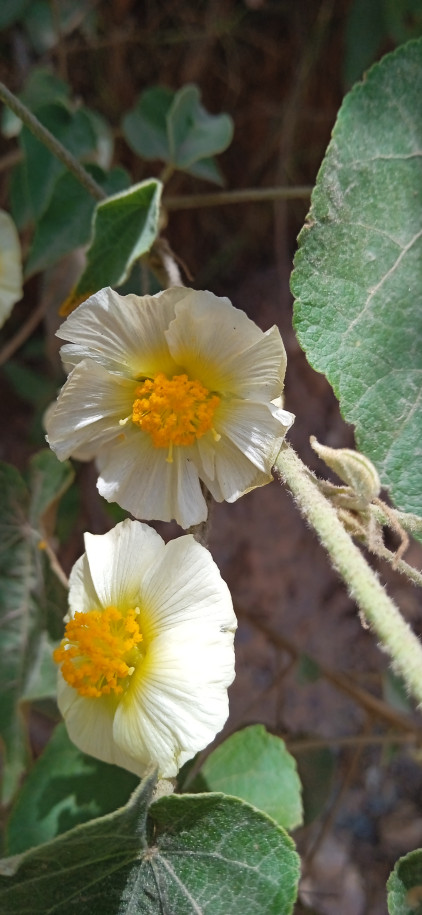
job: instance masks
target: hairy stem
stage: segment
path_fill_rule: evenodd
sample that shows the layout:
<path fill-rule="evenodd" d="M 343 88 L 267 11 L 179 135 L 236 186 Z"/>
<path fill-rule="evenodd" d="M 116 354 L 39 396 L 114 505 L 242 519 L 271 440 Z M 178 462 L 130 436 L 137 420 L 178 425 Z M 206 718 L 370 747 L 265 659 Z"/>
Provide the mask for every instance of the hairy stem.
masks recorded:
<path fill-rule="evenodd" d="M 103 190 L 78 161 L 38 119 L 4 84 L 0 81 L 0 98 L 22 121 L 28 128 L 65 166 L 96 200 L 103 200 L 107 196 Z"/>
<path fill-rule="evenodd" d="M 362 554 L 342 525 L 333 507 L 320 492 L 309 471 L 289 445 L 285 442 L 275 463 L 275 470 L 291 491 L 302 514 L 316 532 L 321 542 L 329 554 L 334 567 L 344 580 L 351 596 L 357 603 L 364 618 L 379 638 L 382 645 L 391 657 L 395 668 L 401 675 L 418 703 L 422 705 L 422 646 L 381 584 L 375 572 L 370 568 Z"/>

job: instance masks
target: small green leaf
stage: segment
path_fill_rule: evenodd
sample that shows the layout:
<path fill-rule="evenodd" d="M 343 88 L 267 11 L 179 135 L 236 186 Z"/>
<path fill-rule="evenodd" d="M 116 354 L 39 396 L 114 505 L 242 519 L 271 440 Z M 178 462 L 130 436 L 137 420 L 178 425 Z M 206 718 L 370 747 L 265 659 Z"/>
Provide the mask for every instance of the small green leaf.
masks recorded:
<path fill-rule="evenodd" d="M 295 757 L 302 786 L 304 817 L 304 824 L 308 825 L 321 814 L 331 796 L 336 768 L 336 761 L 333 751 L 328 747 L 321 746 L 316 748 L 295 749 Z M 305 746 L 307 737 L 302 735 Z"/>
<path fill-rule="evenodd" d="M 74 291 L 75 298 L 90 294 L 107 285 L 118 286 L 124 282 L 136 260 L 150 249 L 158 233 L 159 210 L 162 185 L 158 180 L 150 179 L 112 196 L 97 205 L 94 216 L 92 241 L 87 253 L 87 265 Z"/>
<path fill-rule="evenodd" d="M 68 465 L 55 472 L 50 458 L 54 455 L 47 452 L 50 459 L 35 457 L 32 464 L 31 483 L 36 487 L 31 495 L 19 473 L 11 465 L 0 463 L 0 470 L 0 691 L 3 699 L 0 705 L 0 736 L 4 754 L 3 777 L 3 797 L 6 803 L 12 797 L 28 759 L 28 751 L 24 708 L 22 703 L 31 697 L 55 694 L 52 683 L 52 666 L 47 654 L 52 645 L 50 639 L 55 637 L 54 624 L 59 615 L 63 617 L 67 603 L 65 591 L 51 571 L 45 556 L 39 546 L 43 536 L 43 520 L 59 494 L 71 479 Z"/>
<path fill-rule="evenodd" d="M 291 915 L 296 897 L 299 872 L 299 861 L 292 842 L 285 832 L 265 815 L 239 800 L 215 794 L 163 798 L 148 807 L 155 781 L 146 778 L 124 809 L 79 827 L 52 842 L 25 854 L 2 860 L 0 867 L 0 906 L 3 915 L 43 915 L 63 911 L 71 915 L 151 915 L 174 912 L 190 915 L 246 915 Z"/>
<path fill-rule="evenodd" d="M 52 510 L 56 509 L 61 496 L 65 493 L 72 483 L 74 476 L 73 468 L 68 461 L 60 462 L 52 451 L 46 448 L 34 455 L 31 459 L 29 467 L 29 482 L 31 497 L 29 511 L 29 519 L 32 525 L 43 533 L 51 533 L 51 526 L 47 521 L 47 515 L 51 515 Z M 49 530 L 45 531 L 47 526 Z"/>
<path fill-rule="evenodd" d="M 411 701 L 409 697 L 405 682 L 402 677 L 394 673 L 391 669 L 387 668 L 387 670 L 383 673 L 382 678 L 383 696 L 386 702 L 399 712 L 407 715 L 411 714 L 413 710 Z"/>
<path fill-rule="evenodd" d="M 123 131 L 128 143 L 137 154 L 147 159 L 161 159 L 176 169 L 181 169 L 204 179 L 222 184 L 222 176 L 212 156 L 226 149 L 232 140 L 233 132 L 233 122 L 227 114 L 213 116 L 207 113 L 199 101 L 200 95 L 198 87 L 194 85 L 188 85 L 175 92 L 160 86 L 147 90 L 141 95 L 135 108 L 124 116 L 123 123 Z"/>
<path fill-rule="evenodd" d="M 125 770 L 97 760 L 80 752 L 70 741 L 64 724 L 59 724 L 42 754 L 37 760 L 18 795 L 8 822 L 6 843 L 8 854 L 17 854 L 48 841 L 80 824 L 113 811 L 124 805 L 139 782 L 138 778 Z M 57 667 L 54 674 L 57 680 Z"/>
<path fill-rule="evenodd" d="M 422 849 L 416 849 L 398 860 L 387 882 L 387 898 L 389 915 L 422 915 Z"/>
<path fill-rule="evenodd" d="M 59 175 L 65 171 L 65 167 L 24 125 L 20 135 L 20 141 L 25 157 L 26 180 L 31 208 L 34 220 L 38 220 L 47 207 L 55 184 Z M 72 112 L 66 104 L 57 101 L 37 109 L 37 116 L 41 123 L 48 128 L 75 157 L 82 158 L 94 152 L 96 147 L 96 137 L 89 118 L 83 108 Z"/>
<path fill-rule="evenodd" d="M 296 828 L 302 821 L 301 787 L 294 759 L 287 750 L 282 740 L 268 733 L 263 725 L 255 725 L 246 728 L 232 735 L 213 751 L 202 766 L 200 775 L 201 785 L 204 779 L 208 790 L 219 791 L 241 798 L 269 815 L 278 823 L 288 830 Z"/>
<path fill-rule="evenodd" d="M 0 7 L 0 29 L 6 28 L 21 19 L 25 12 L 31 0 L 2 0 Z"/>
<path fill-rule="evenodd" d="M 233 135 L 233 123 L 228 114 L 214 115 L 209 115 L 200 103 L 200 91 L 196 85 L 185 85 L 176 95 L 167 116 L 167 124 L 170 152 L 170 161 L 177 167 L 183 169 L 202 159 L 221 152 L 230 145 Z"/>
<path fill-rule="evenodd" d="M 211 156 L 200 160 L 185 168 L 184 170 L 188 173 L 203 180 L 209 181 L 222 186 L 225 184 L 225 180 L 217 163 Z"/>
<path fill-rule="evenodd" d="M 87 244 L 90 238 L 92 227 L 92 219 L 95 207 L 95 201 L 92 196 L 70 172 L 63 172 L 56 181 L 49 203 L 37 224 L 25 269 L 25 276 L 27 277 L 57 262 L 61 257 L 78 247 Z M 100 186 L 110 195 L 127 188 L 131 182 L 129 176 L 123 169 L 115 168 L 107 175 L 99 166 L 89 164 L 86 169 Z"/>
<path fill-rule="evenodd" d="M 169 162 L 170 152 L 167 131 L 167 117 L 176 93 L 164 87 L 153 87 L 142 93 L 134 109 L 126 114 L 123 119 L 122 126 L 124 135 L 132 150 L 144 159 L 158 159 Z"/>
<path fill-rule="evenodd" d="M 92 3 L 88 0 L 61 0 L 54 11 L 49 0 L 31 0 L 26 16 L 22 21 L 29 40 L 37 53 L 42 54 L 57 45 L 64 36 L 75 29 L 75 25 L 82 30 L 86 18 L 92 14 Z"/>
<path fill-rule="evenodd" d="M 45 67 L 37 67 L 31 71 L 23 90 L 18 97 L 33 113 L 39 108 L 52 102 L 66 100 L 70 95 L 70 86 Z M 5 106 L 1 115 L 2 134 L 9 138 L 17 136 L 22 127 L 22 122 L 12 110 Z"/>
<path fill-rule="evenodd" d="M 420 515 L 422 511 L 422 468 L 419 445 L 422 435 L 422 404 L 419 392 L 422 355 L 422 199 L 420 179 L 422 156 L 422 39 L 399 48 L 370 70 L 364 83 L 357 85 L 344 100 L 313 194 L 309 219 L 299 237 L 300 245 L 291 286 L 296 299 L 295 321 L 298 337 L 312 365 L 327 376 L 338 397 L 344 418 L 356 426 L 357 448 L 373 462 L 398 507 Z"/>

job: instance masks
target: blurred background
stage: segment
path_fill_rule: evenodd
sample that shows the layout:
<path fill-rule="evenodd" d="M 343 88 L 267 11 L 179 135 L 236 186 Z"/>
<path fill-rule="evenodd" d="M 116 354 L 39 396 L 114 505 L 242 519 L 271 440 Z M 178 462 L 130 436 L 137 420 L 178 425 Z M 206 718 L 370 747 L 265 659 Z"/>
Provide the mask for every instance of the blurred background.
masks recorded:
<path fill-rule="evenodd" d="M 310 195 L 344 94 L 374 61 L 404 41 L 422 34 L 422 0 L 210 0 L 192 3 L 183 0 L 2 0 L 0 7 L 0 79 L 19 96 L 36 68 L 43 68 L 67 85 L 72 102 L 99 115 L 104 132 L 102 153 L 109 165 L 125 167 L 134 182 L 163 174 L 163 162 L 141 158 L 128 141 L 123 120 L 145 90 L 160 85 L 175 91 L 192 82 L 200 88 L 202 106 L 211 114 L 229 113 L 234 123 L 233 142 L 218 158 L 218 184 L 178 170 L 165 182 L 164 235 L 180 262 L 184 283 L 227 296 L 265 330 L 276 322 L 281 330 L 288 354 L 285 406 L 298 416 L 289 438 L 310 467 L 323 476 L 325 471 L 308 444 L 310 434 L 332 447 L 353 446 L 353 430 L 343 423 L 331 388 L 308 365 L 293 333 L 289 278 L 299 232 L 309 207 Z M 391 674 L 372 636 L 362 628 L 354 607 L 288 495 L 276 482 L 234 504 L 214 506 L 209 546 L 231 590 L 239 622 L 236 680 L 231 691 L 231 712 L 225 735 L 248 723 L 261 722 L 284 739 L 297 760 L 304 786 L 305 824 L 294 836 L 303 857 L 304 876 L 297 911 L 336 915 L 385 915 L 385 882 L 398 856 L 422 844 L 422 728 L 398 681 Z M 41 417 L 63 380 L 54 332 L 60 322 L 58 309 L 79 276 L 83 254 L 78 250 L 27 279 L 23 297 L 0 333 L 0 457 L 25 471 L 29 456 L 45 444 Z M 82 551 L 82 531 L 104 532 L 124 514 L 99 500 L 94 467 L 76 464 L 76 480 L 61 504 L 58 525 L 61 561 L 67 573 Z M 0 206 L 14 213 L 25 252 L 35 229 L 22 210 L 18 187 L 22 152 L 13 122 L 3 113 L 0 147 Z M 416 592 L 387 567 L 382 569 L 383 578 L 417 632 L 422 630 L 422 619 Z M 268 199 L 235 201 L 229 192 L 267 189 L 290 187 L 291 199 L 281 199 L 269 191 Z M 31 724 L 34 755 L 41 750 L 52 725 L 36 713 Z M 174 524 L 156 526 L 166 539 L 180 532 Z M 407 555 L 408 562 L 420 563 L 420 548 L 412 545 Z M 222 190 L 229 193 L 223 202 L 214 199 Z"/>

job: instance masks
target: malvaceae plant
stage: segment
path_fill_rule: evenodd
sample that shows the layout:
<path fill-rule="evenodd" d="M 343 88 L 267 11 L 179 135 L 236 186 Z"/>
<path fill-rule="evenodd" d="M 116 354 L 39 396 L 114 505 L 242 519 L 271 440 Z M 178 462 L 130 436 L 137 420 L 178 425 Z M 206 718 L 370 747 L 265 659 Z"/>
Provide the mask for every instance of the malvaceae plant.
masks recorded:
<path fill-rule="evenodd" d="M 96 457 L 99 468 L 98 490 L 109 501 L 114 501 L 140 519 L 176 520 L 184 529 L 207 519 L 207 506 L 200 483 L 202 481 L 217 501 L 234 501 L 246 492 L 272 480 L 271 468 L 294 416 L 280 407 L 287 358 L 278 328 L 274 327 L 264 333 L 240 310 L 232 306 L 228 299 L 182 287 L 172 287 L 154 296 L 120 295 L 106 287 L 77 308 L 58 330 L 58 337 L 70 341 L 61 351 L 65 367 L 72 370 L 54 408 L 49 411 L 46 423 L 49 443 L 61 461 L 71 456 L 86 460 Z"/>
<path fill-rule="evenodd" d="M 142 776 L 150 766 L 157 766 L 160 776 L 174 777 L 181 765 L 206 746 L 222 728 L 228 716 L 227 688 L 234 678 L 234 633 L 237 625 L 229 591 L 208 551 L 187 534 L 165 545 L 159 534 L 141 522 L 126 520 L 104 535 L 85 534 L 86 553 L 76 562 L 70 577 L 69 610 L 64 638 L 53 656 L 59 666 L 58 703 L 72 741 L 82 750 L 104 761 L 114 763 Z"/>

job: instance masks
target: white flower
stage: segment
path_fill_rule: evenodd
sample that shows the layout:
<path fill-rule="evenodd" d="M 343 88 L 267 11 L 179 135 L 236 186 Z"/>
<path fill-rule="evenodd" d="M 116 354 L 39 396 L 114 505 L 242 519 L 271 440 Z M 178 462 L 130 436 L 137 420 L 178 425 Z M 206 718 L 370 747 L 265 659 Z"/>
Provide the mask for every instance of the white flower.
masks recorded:
<path fill-rule="evenodd" d="M 161 777 L 173 777 L 184 762 L 210 742 L 225 723 L 228 713 L 227 688 L 234 678 L 234 656 L 233 641 L 236 622 L 229 591 L 208 551 L 187 534 L 166 544 L 154 530 L 139 522 L 126 520 L 104 535 L 85 535 L 86 553 L 75 563 L 70 578 L 69 607 L 65 637 L 53 656 L 59 665 L 58 701 L 70 738 L 82 751 L 142 776 L 150 765 L 157 766 Z"/>
<path fill-rule="evenodd" d="M 276 326 L 264 333 L 227 299 L 176 286 L 154 296 L 119 295 L 107 287 L 78 307 L 63 324 L 57 334 L 71 343 L 62 347 L 62 358 L 67 368 L 72 370 L 54 408 L 49 410 L 46 422 L 49 443 L 61 461 L 72 455 L 86 460 L 96 456 L 100 474 L 97 485 L 101 495 L 143 519 L 176 520 L 184 529 L 207 519 L 207 508 L 200 484 L 201 479 L 216 500 L 234 501 L 249 490 L 271 481 L 271 468 L 293 416 L 279 407 L 286 365 L 285 349 Z"/>
<path fill-rule="evenodd" d="M 9 214 L 4 211 L 0 210 L 0 328 L 5 323 L 11 312 L 13 306 L 22 296 L 22 273 L 21 254 L 19 238 L 14 224 Z"/>

